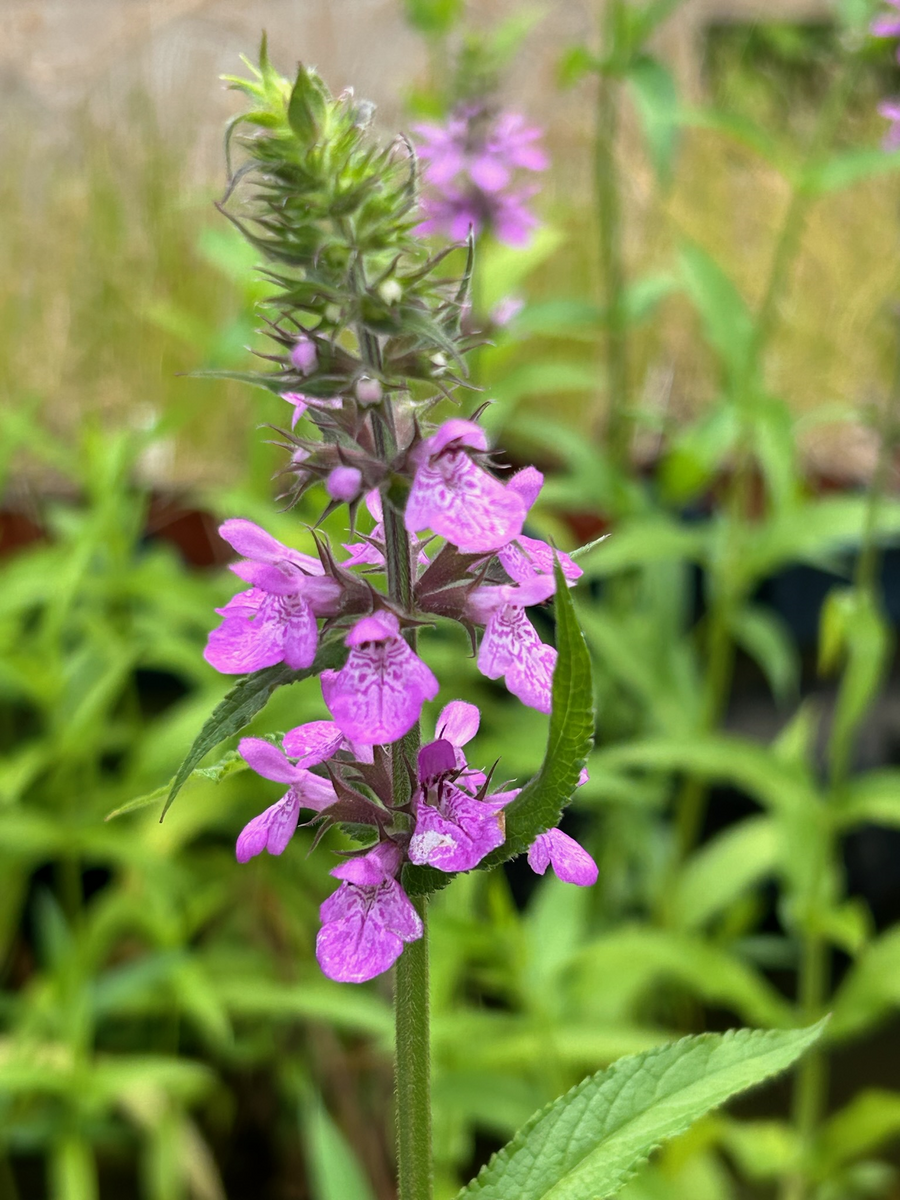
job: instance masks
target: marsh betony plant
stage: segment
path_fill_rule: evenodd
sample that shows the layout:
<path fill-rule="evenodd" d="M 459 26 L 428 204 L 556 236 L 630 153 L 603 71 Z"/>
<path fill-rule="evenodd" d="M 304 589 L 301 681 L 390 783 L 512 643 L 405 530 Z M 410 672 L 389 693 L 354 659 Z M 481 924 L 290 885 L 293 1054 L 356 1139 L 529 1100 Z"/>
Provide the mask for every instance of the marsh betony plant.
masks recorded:
<path fill-rule="evenodd" d="M 220 531 L 241 559 L 231 568 L 247 586 L 221 609 L 205 655 L 218 670 L 242 677 L 210 719 L 176 780 L 174 792 L 207 748 L 245 727 L 277 686 L 318 677 L 323 716 L 288 731 L 279 742 L 246 736 L 238 750 L 252 770 L 288 789 L 243 829 L 237 839 L 237 860 L 285 852 L 301 820 L 316 827 L 316 841 L 337 825 L 355 846 L 331 871 L 339 886 L 322 904 L 317 959 L 331 979 L 358 984 L 395 967 L 398 1168 L 400 1200 L 426 1200 L 431 1194 L 428 999 L 427 896 L 461 872 L 494 867 L 522 853 L 534 869 L 582 886 L 597 880 L 595 862 L 559 825 L 562 811 L 582 782 L 593 729 L 591 670 L 569 591 L 582 572 L 573 558 L 523 532 L 544 480 L 534 467 L 504 475 L 476 414 L 434 419 L 437 404 L 467 400 L 465 354 L 474 340 L 462 328 L 473 268 L 473 239 L 430 252 L 422 241 L 417 158 L 405 138 L 381 148 L 370 132 L 371 107 L 347 92 L 334 99 L 316 73 L 301 66 L 292 84 L 273 70 L 264 45 L 253 80 L 231 79 L 252 105 L 228 129 L 229 156 L 239 153 L 223 209 L 261 255 L 272 291 L 263 318 L 270 345 L 264 370 L 237 376 L 282 396 L 292 408 L 283 431 L 287 504 L 314 488 L 326 516 L 346 508 L 350 538 L 339 551 L 315 528 L 315 556 L 292 549 L 249 520 L 228 519 Z M 818 1035 L 814 1030 L 692 1039 L 626 1060 L 588 1080 L 536 1117 L 469 1187 L 483 1197 L 612 1195 L 656 1144 L 741 1088 L 790 1063 Z M 483 674 L 550 719 L 547 751 L 539 773 L 522 787 L 510 787 L 497 763 L 485 771 L 468 763 L 468 747 L 479 730 L 478 708 L 453 697 L 441 708 L 431 740 L 421 743 L 422 706 L 438 698 L 442 685 L 427 663 L 427 629 L 440 622 L 455 625 Z M 531 130 L 517 123 L 503 130 L 509 163 L 496 153 L 469 162 L 489 191 L 505 183 L 508 165 L 539 168 Z M 556 599 L 556 646 L 543 642 L 529 618 L 529 609 Z M 356 527 L 362 510 L 375 522 L 367 534 Z M 624 1127 L 639 1117 L 640 1132 L 619 1140 Z"/>

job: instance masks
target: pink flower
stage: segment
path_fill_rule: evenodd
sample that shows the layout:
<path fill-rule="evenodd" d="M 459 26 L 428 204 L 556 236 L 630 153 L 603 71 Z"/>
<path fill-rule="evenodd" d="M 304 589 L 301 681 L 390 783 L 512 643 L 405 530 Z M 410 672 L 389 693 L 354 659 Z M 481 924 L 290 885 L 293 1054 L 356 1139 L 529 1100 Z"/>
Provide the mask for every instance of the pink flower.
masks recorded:
<path fill-rule="evenodd" d="M 362 482 L 362 475 L 359 469 L 351 466 L 338 466 L 331 471 L 326 480 L 326 490 L 331 498 L 338 501 L 350 502 L 359 494 Z"/>
<path fill-rule="evenodd" d="M 553 548 L 543 541 L 520 534 L 498 549 L 497 554 L 503 568 L 514 582 L 524 583 L 540 575 L 553 576 L 555 558 L 559 560 L 560 566 L 566 579 L 573 583 L 583 574 L 583 570 L 566 554 Z M 543 474 L 534 467 L 526 467 L 515 474 L 508 482 L 507 488 L 520 494 L 527 511 L 535 503 L 543 484 Z"/>
<path fill-rule="evenodd" d="M 444 423 L 435 434 L 421 442 L 411 454 L 416 470 L 405 512 L 405 526 L 411 533 L 429 528 L 465 553 L 497 550 L 521 532 L 526 508 L 520 495 L 473 462 L 468 450 L 487 451 L 487 440 L 484 431 L 472 422 L 453 417 Z"/>
<path fill-rule="evenodd" d="M 555 578 L 545 575 L 537 575 L 532 579 L 517 585 L 486 586 L 475 589 L 469 597 L 468 606 L 470 615 L 474 621 L 485 625 L 477 662 L 479 670 L 489 679 L 504 678 L 509 691 L 527 705 L 545 713 L 550 713 L 552 697 L 552 678 L 557 656 L 554 648 L 541 642 L 524 611 L 525 607 L 545 601 L 555 590 Z"/>
<path fill-rule="evenodd" d="M 475 105 L 456 110 L 445 126 L 421 125 L 414 128 L 420 140 L 419 156 L 425 163 L 425 178 L 432 188 L 421 200 L 426 219 L 416 228 L 419 234 L 442 233 L 457 241 L 467 237 L 470 227 L 477 233 L 488 228 L 501 240 L 513 245 L 525 245 L 538 222 L 525 205 L 536 189 L 511 186 L 515 170 L 541 171 L 547 167 L 547 158 L 536 144 L 542 133 L 538 128 L 526 124 L 522 115 L 508 111 L 493 115 L 483 106 Z"/>
<path fill-rule="evenodd" d="M 398 617 L 389 611 L 379 611 L 356 622 L 345 641 L 351 652 L 343 668 L 322 672 L 321 681 L 324 700 L 336 723 L 346 736 L 355 742 L 367 745 L 391 743 L 403 736 L 418 720 L 424 701 L 434 699 L 440 686 L 433 673 L 415 654 L 400 634 Z"/>
<path fill-rule="evenodd" d="M 210 634 L 204 656 L 213 667 L 226 674 L 244 674 L 283 662 L 293 669 L 302 669 L 311 665 L 315 656 L 318 635 L 316 617 L 330 614 L 340 594 L 340 587 L 333 579 L 326 577 L 320 562 L 310 556 L 286 547 L 249 520 L 235 519 L 224 522 L 218 532 L 244 559 L 230 567 L 238 576 L 252 585 L 249 590 L 238 594 L 222 608 L 216 610 L 224 619 Z"/>
<path fill-rule="evenodd" d="M 420 916 L 395 877 L 401 862 L 401 851 L 390 842 L 382 842 L 363 856 L 348 860 L 332 870 L 331 874 L 344 882 L 321 906 L 320 913 L 323 924 L 316 941 L 317 959 L 325 975 L 339 982 L 364 982 L 388 970 L 402 953 L 404 943 L 415 941 L 422 936 L 423 928 Z"/>
<path fill-rule="evenodd" d="M 317 364 L 317 352 L 314 340 L 302 334 L 292 348 L 289 357 L 292 365 L 301 375 L 308 375 L 315 371 Z"/>
<path fill-rule="evenodd" d="M 517 792 L 503 793 L 480 800 L 458 785 L 462 776 L 458 761 L 461 750 L 444 736 L 422 746 L 418 758 L 419 785 L 414 796 L 415 827 L 408 849 L 409 861 L 421 865 L 427 864 L 447 872 L 470 871 L 489 853 L 503 843 L 504 835 L 502 808 Z M 464 736 L 471 726 L 471 715 L 458 710 L 443 726 L 451 725 L 457 714 L 466 723 L 461 730 Z"/>
<path fill-rule="evenodd" d="M 538 836 L 528 851 L 528 863 L 536 873 L 543 875 L 549 865 L 557 875 L 562 881 L 582 886 L 591 886 L 596 882 L 598 875 L 598 868 L 592 857 L 573 839 L 558 828 L 554 828 Z"/>
<path fill-rule="evenodd" d="M 281 799 L 249 822 L 238 837 L 236 847 L 236 857 L 241 864 L 265 850 L 274 855 L 281 855 L 296 830 L 301 807 L 319 812 L 336 802 L 337 796 L 331 783 L 308 770 L 291 764 L 283 753 L 269 742 L 258 738 L 243 738 L 239 744 L 239 752 L 254 771 L 267 779 L 290 784 L 289 790 Z M 313 756 L 306 760 L 312 764 L 324 760 Z"/>

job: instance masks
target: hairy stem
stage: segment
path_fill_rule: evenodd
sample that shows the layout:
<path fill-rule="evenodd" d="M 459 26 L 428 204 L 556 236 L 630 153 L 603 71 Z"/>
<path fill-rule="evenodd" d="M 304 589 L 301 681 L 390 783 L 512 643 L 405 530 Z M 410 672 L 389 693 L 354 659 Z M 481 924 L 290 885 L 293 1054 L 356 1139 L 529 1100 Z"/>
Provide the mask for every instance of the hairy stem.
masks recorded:
<path fill-rule="evenodd" d="M 396 966 L 395 991 L 395 1057 L 398 1200 L 432 1200 L 432 1161 L 427 903 L 423 896 L 413 900 L 422 919 L 424 929 L 422 939 L 406 944 Z M 401 515 L 385 497 L 383 512 L 386 569 L 389 598 L 409 613 L 414 609 L 412 543 Z M 415 763 L 420 739 L 419 723 L 393 746 L 393 804 L 399 808 L 409 801 L 409 778 L 406 762 Z M 393 461 L 397 448 L 393 411 L 389 398 L 372 417 L 375 445 L 379 457 L 386 463 Z M 359 338 L 362 355 L 372 369 L 380 368 L 380 353 L 376 338 L 360 329 Z M 415 649 L 415 627 L 404 634 Z"/>
<path fill-rule="evenodd" d="M 427 901 L 423 896 L 413 899 L 424 925 L 423 938 L 406 945 L 396 967 L 395 998 L 396 1062 L 395 1067 L 399 1200 L 432 1200 L 429 999 Z"/>

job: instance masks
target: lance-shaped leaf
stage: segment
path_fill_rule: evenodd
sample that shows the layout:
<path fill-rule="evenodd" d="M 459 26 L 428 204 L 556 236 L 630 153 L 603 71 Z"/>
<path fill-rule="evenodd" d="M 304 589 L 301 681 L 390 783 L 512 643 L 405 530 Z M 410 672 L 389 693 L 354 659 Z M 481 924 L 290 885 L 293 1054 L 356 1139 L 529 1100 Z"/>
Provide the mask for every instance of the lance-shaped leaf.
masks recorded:
<path fill-rule="evenodd" d="M 613 1197 L 659 1144 L 687 1130 L 693 1122 L 734 1095 L 789 1067 L 822 1033 L 824 1021 L 809 1028 L 789 1031 L 732 1031 L 723 1035 L 704 1034 L 618 1061 L 608 1069 L 591 1076 L 533 1117 L 461 1193 L 458 1200 L 591 1200 Z"/>
<path fill-rule="evenodd" d="M 321 644 L 311 667 L 303 670 L 293 670 L 284 664 L 268 667 L 241 678 L 217 706 L 201 730 L 173 780 L 161 818 L 165 815 L 179 791 L 206 754 L 226 739 L 241 731 L 260 712 L 276 689 L 318 675 L 326 669 L 339 669 L 343 664 L 347 652 L 339 639 Z"/>
<path fill-rule="evenodd" d="M 565 807 L 574 793 L 592 745 L 594 726 L 593 693 L 590 655 L 580 628 L 568 584 L 557 561 L 554 566 L 557 587 L 555 600 L 557 661 L 553 676 L 551 713 L 547 748 L 541 769 L 505 809 L 506 836 L 503 845 L 480 862 L 478 869 L 488 869 L 526 851 L 538 835 L 556 826 Z M 410 895 L 425 894 L 445 886 L 452 876 L 426 866 L 420 867 L 408 865 L 404 868 L 403 886 Z"/>

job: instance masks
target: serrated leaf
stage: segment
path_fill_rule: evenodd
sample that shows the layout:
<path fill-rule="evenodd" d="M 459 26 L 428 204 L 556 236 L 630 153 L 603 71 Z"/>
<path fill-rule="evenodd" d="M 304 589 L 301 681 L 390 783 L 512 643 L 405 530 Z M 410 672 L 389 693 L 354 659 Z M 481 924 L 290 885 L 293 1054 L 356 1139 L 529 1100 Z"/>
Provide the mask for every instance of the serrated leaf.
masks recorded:
<path fill-rule="evenodd" d="M 193 778 L 203 778 L 218 782 L 231 775 L 249 769 L 248 765 L 237 751 L 230 751 L 216 763 L 206 768 L 195 768 L 185 782 Z M 174 777 L 169 782 L 154 790 L 136 798 L 108 813 L 105 819 L 107 821 L 148 806 L 165 799 L 174 784 Z"/>
<path fill-rule="evenodd" d="M 557 825 L 562 812 L 575 790 L 592 745 L 594 728 L 593 691 L 590 656 L 578 620 L 568 585 L 557 562 L 554 567 L 556 579 L 556 633 L 558 657 L 553 679 L 552 706 L 547 748 L 541 768 L 505 810 L 506 836 L 504 844 L 483 860 L 478 869 L 489 869 L 527 850 L 539 834 Z M 417 867 L 407 864 L 403 873 L 403 886 L 410 895 L 425 894 L 445 886 L 452 876 L 428 867 Z"/>
<path fill-rule="evenodd" d="M 204 725 L 174 778 L 162 815 L 164 817 L 178 793 L 205 756 L 224 740 L 244 729 L 262 709 L 276 689 L 317 675 L 327 669 L 339 668 L 347 655 L 342 642 L 335 640 L 321 645 L 311 667 L 298 671 L 281 664 L 261 670 L 240 679 L 220 703 Z"/>
<path fill-rule="evenodd" d="M 786 1031 L 735 1031 L 721 1035 L 703 1034 L 617 1062 L 610 1068 L 590 1077 L 534 1117 L 503 1150 L 499 1152 L 459 1196 L 486 1200 L 599 1200 L 614 1195 L 658 1144 L 687 1130 L 693 1122 L 734 1095 L 789 1067 L 822 1033 L 824 1022 L 805 1029 Z"/>

